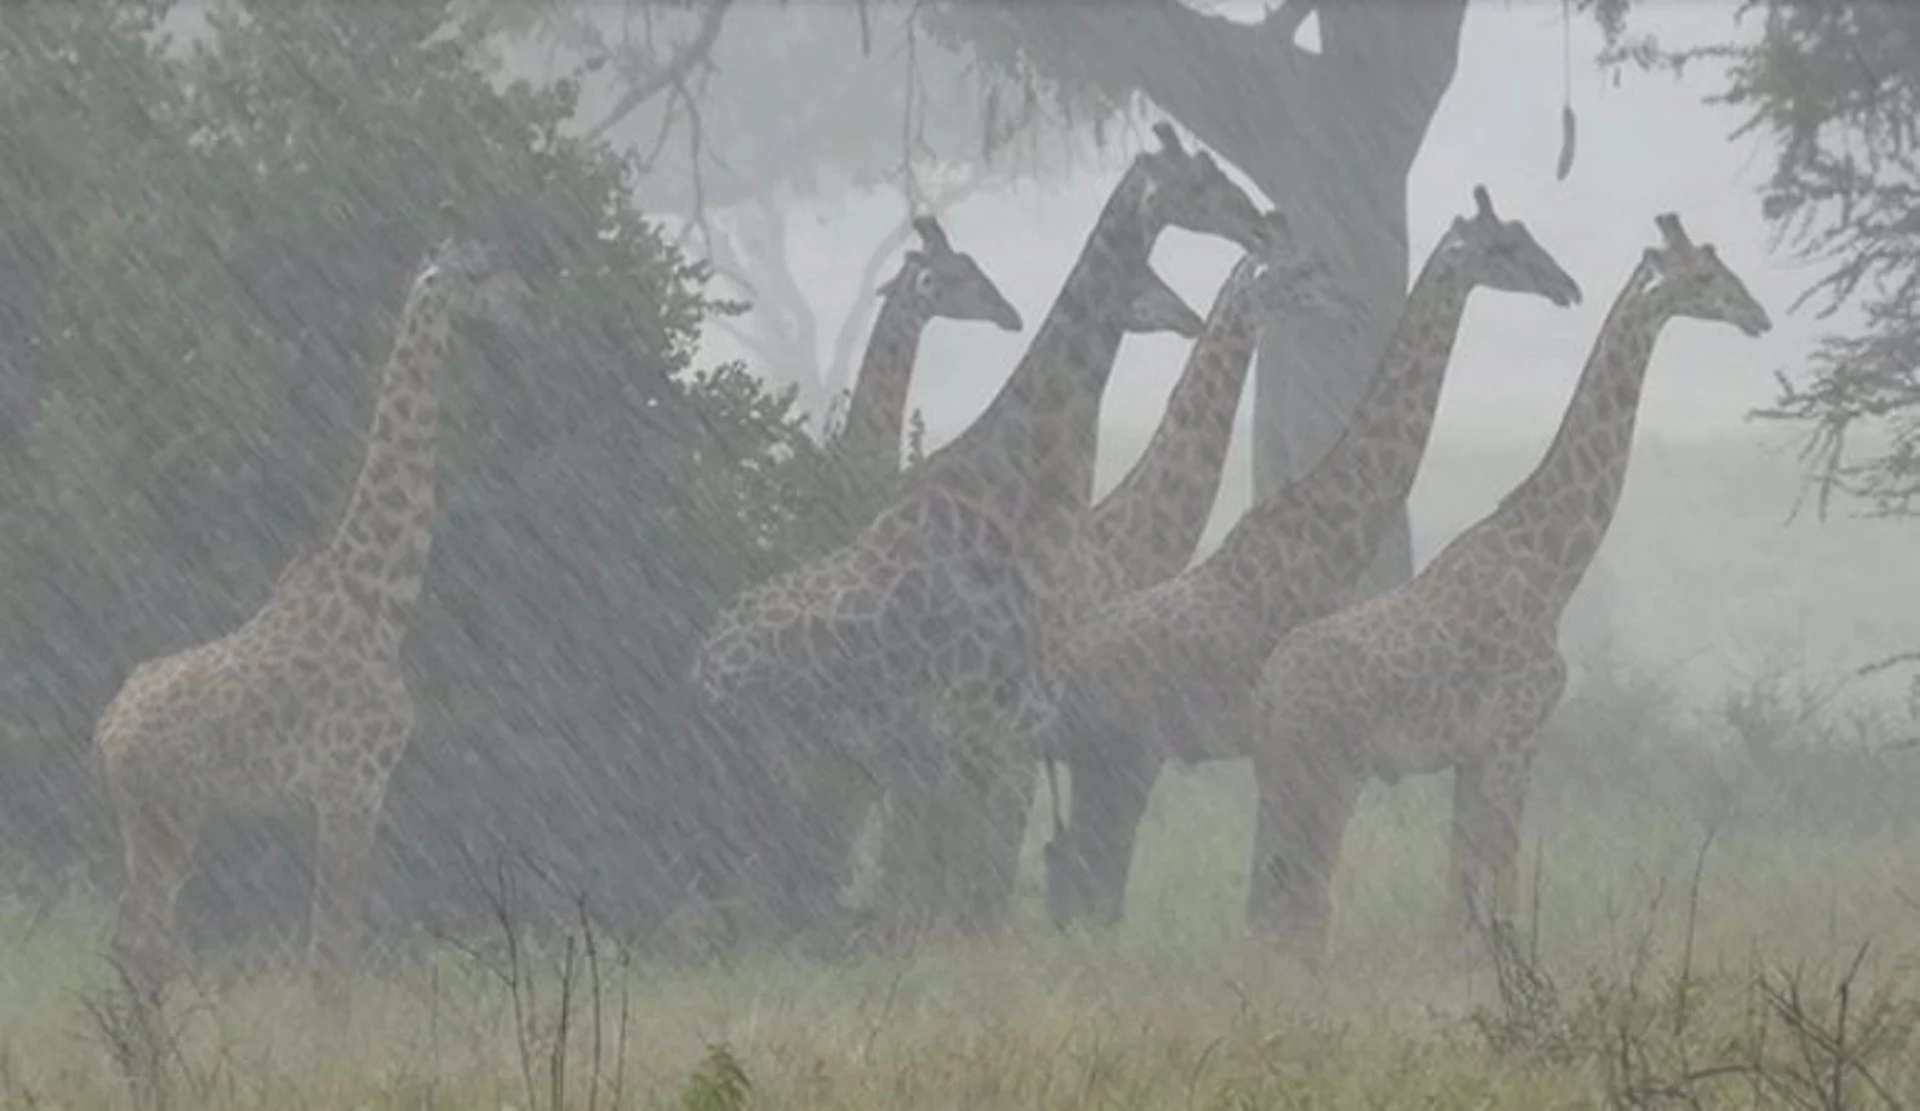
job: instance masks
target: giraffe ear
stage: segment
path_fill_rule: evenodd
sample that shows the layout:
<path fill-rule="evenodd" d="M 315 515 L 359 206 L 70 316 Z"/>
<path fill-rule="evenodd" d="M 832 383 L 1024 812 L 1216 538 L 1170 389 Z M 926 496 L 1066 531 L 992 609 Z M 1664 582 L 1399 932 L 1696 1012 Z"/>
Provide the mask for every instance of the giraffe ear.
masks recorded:
<path fill-rule="evenodd" d="M 877 287 L 876 294 L 883 299 L 890 295 L 901 286 L 902 280 L 915 273 L 922 272 L 928 258 L 921 250 L 909 249 L 903 257 L 902 266 L 896 274 Z"/>

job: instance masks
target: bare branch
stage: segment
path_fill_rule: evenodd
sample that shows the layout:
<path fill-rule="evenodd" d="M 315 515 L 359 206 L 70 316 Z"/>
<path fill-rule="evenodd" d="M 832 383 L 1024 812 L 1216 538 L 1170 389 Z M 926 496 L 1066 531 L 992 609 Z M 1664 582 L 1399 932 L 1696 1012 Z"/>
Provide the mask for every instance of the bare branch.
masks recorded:
<path fill-rule="evenodd" d="M 585 138 L 590 141 L 599 139 L 608 131 L 655 97 L 674 88 L 688 77 L 696 66 L 707 63 L 721 31 L 728 11 L 735 0 L 707 0 L 708 6 L 698 30 L 692 40 L 654 73 L 630 87 L 601 121 L 586 132 Z"/>

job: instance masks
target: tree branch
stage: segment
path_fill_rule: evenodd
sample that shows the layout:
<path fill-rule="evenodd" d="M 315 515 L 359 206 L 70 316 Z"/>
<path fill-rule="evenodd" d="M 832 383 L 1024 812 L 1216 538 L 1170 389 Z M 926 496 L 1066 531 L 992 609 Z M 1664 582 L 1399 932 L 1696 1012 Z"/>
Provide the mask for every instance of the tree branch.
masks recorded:
<path fill-rule="evenodd" d="M 700 64 L 709 58 L 721 31 L 728 11 L 734 0 L 707 0 L 708 6 L 698 30 L 693 39 L 666 64 L 644 80 L 630 87 L 601 121 L 585 133 L 587 141 L 596 140 L 656 96 L 678 85 Z"/>
<path fill-rule="evenodd" d="M 1286 0 L 1253 25 L 1196 10 L 1180 0 L 1135 0 L 1121 7 L 1079 3 L 1009 5 L 1024 28 L 1110 96 L 1141 95 L 1256 178 L 1284 152 L 1325 156 L 1325 144 L 1358 149 L 1384 145 L 1409 164 L 1454 73 L 1467 0 L 1424 0 L 1412 4 L 1357 0 L 1328 5 L 1316 0 Z M 1292 40 L 1311 13 L 1320 17 L 1320 55 L 1300 49 Z"/>
<path fill-rule="evenodd" d="M 1459 44 L 1468 0 L 1430 0 L 1420 3 L 1347 2 L 1318 6 L 1322 53 L 1316 73 L 1326 75 L 1310 93 L 1332 97 L 1366 113 L 1364 127 L 1376 137 L 1372 141 L 1389 143 L 1410 162 L 1423 141 L 1425 131 L 1456 74 Z M 1321 99 L 1307 101 L 1317 113 Z"/>
<path fill-rule="evenodd" d="M 784 304 L 783 309 L 789 317 L 793 341 L 797 351 L 813 381 L 808 388 L 819 388 L 821 377 L 818 358 L 816 321 L 810 304 L 788 261 L 787 225 L 778 203 L 771 195 L 763 194 L 756 202 L 763 228 L 755 252 L 758 256 L 758 269 L 767 273 Z"/>
<path fill-rule="evenodd" d="M 1082 3 L 1034 5 L 1029 19 L 1047 19 L 1094 80 L 1114 94 L 1139 92 L 1183 124 L 1209 146 L 1220 150 L 1243 149 L 1273 118 L 1266 112 L 1221 112 L 1223 104 L 1254 102 L 1264 107 L 1294 103 L 1303 63 L 1311 57 L 1292 45 L 1290 34 L 1278 39 L 1255 31 L 1281 27 L 1284 8 L 1267 14 L 1260 29 L 1196 10 L 1178 0 L 1138 0 L 1122 8 Z"/>

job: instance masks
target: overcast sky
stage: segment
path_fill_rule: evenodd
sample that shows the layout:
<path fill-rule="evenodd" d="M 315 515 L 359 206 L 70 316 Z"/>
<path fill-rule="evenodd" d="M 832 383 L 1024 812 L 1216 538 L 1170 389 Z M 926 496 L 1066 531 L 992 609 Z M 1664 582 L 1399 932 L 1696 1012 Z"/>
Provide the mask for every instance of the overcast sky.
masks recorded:
<path fill-rule="evenodd" d="M 1753 341 L 1730 329 L 1685 321 L 1668 329 L 1657 351 L 1642 416 L 1644 426 L 1678 434 L 1738 426 L 1747 410 L 1772 400 L 1774 368 L 1795 368 L 1824 323 L 1786 310 L 1806 278 L 1769 254 L 1752 184 L 1768 163 L 1759 139 L 1729 140 L 1739 114 L 1701 104 L 1699 95 L 1716 87 L 1710 73 L 1686 81 L 1629 71 L 1618 88 L 1592 62 L 1601 38 L 1589 18 L 1573 22 L 1573 98 L 1579 121 L 1578 157 L 1568 181 L 1555 181 L 1562 74 L 1561 5 L 1550 0 L 1475 0 L 1467 17 L 1458 72 L 1412 174 L 1410 216 L 1415 270 L 1453 216 L 1470 211 L 1472 185 L 1485 182 L 1503 216 L 1522 219 L 1584 287 L 1586 304 L 1568 311 L 1503 293 L 1476 293 L 1463 329 L 1436 434 L 1440 438 L 1497 435 L 1544 443 L 1552 430 L 1608 306 L 1642 249 L 1656 242 L 1654 214 L 1675 209 L 1696 239 L 1713 243 L 1775 316 L 1775 333 Z M 937 443 L 973 419 L 1004 380 L 1063 279 L 1115 177 L 1107 172 L 1085 174 L 1052 187 L 1011 189 L 966 200 L 943 218 L 955 244 L 976 257 L 1029 319 L 1029 333 L 1009 336 L 983 326 L 937 322 L 928 331 L 914 393 Z M 795 267 L 829 322 L 845 310 L 857 265 L 898 213 L 898 197 L 886 196 L 796 221 Z M 1107 399 L 1108 421 L 1155 422 L 1184 359 L 1187 345 L 1170 338 L 1140 338 L 1125 343 Z M 1236 253 L 1224 243 L 1171 230 L 1156 249 L 1155 265 L 1203 313 Z M 1726 37 L 1733 27 L 1730 2 L 1644 4 L 1635 22 L 1668 44 Z M 716 333 L 714 352 L 740 352 Z M 1258 0 L 1241 8 L 1257 15 Z"/>

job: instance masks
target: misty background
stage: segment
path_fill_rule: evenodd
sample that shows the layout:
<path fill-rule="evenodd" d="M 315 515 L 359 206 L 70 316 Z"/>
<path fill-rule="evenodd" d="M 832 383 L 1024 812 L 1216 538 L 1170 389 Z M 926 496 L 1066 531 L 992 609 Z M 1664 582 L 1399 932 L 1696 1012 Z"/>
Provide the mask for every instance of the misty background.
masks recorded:
<path fill-rule="evenodd" d="M 17 426 L 4 530 L 10 619 L 0 630 L 15 721 L 0 752 L 0 830 L 31 872 L 112 884 L 115 854 L 86 749 L 93 717 L 134 663 L 228 631 L 256 608 L 283 563 L 335 515 L 363 438 L 370 387 L 406 278 L 455 212 L 475 234 L 501 238 L 551 298 L 530 339 L 479 330 L 445 374 L 443 506 L 419 629 L 406 654 L 425 711 L 383 817 L 376 923 L 482 916 L 470 869 L 489 844 L 521 846 L 597 889 L 638 934 L 669 917 L 706 810 L 685 788 L 703 765 L 681 726 L 686 666 L 726 598 L 843 538 L 809 531 L 809 446 L 864 346 L 879 284 L 899 265 L 909 211 L 936 209 L 956 248 L 972 255 L 1029 321 L 1020 335 L 936 320 L 922 341 L 912 400 L 935 448 L 981 412 L 1031 339 L 1115 176 L 1161 114 L 1152 103 L 1021 105 L 1018 85 L 987 81 L 995 19 L 1082 22 L 1085 9 L 829 2 L 467 3 L 359 10 L 155 1 L 111 9 L 25 8 L 0 41 L 15 72 L 8 244 L 15 254 L 0 406 Z M 1416 268 L 1480 183 L 1582 282 L 1586 301 L 1571 311 L 1483 291 L 1471 303 L 1411 512 L 1415 565 L 1495 504 L 1544 451 L 1607 306 L 1668 209 L 1747 280 L 1777 322 L 1763 342 L 1682 320 L 1664 331 L 1654 358 L 1622 508 L 1562 630 L 1582 686 L 1618 693 L 1620 663 L 1676 689 L 1685 717 L 1770 672 L 1828 678 L 1916 643 L 1909 520 L 1787 519 L 1801 490 L 1803 425 L 1747 421 L 1777 396 L 1776 371 L 1804 381 L 1821 336 L 1862 326 L 1852 310 L 1825 321 L 1787 307 L 1819 271 L 1782 262 L 1754 191 L 1775 155 L 1766 136 L 1728 140 L 1743 113 L 1701 103 L 1726 80 L 1704 61 L 1682 74 L 1599 65 L 1595 5 L 1476 1 L 1466 6 L 1459 56 L 1407 182 L 1408 262 Z M 290 936 L 305 920 L 307 823 L 271 819 L 214 833 L 181 902 L 188 922 L 245 933 L 260 903 Z M 1188 346 L 1152 336 L 1126 341 L 1104 405 L 1099 488 L 1119 477 L 1147 441 Z M 1753 40 L 1727 4 L 1634 4 L 1631 27 L 1671 48 Z M 1202 311 L 1235 260 L 1229 246 L 1174 231 L 1155 250 L 1155 269 Z M 1207 547 L 1249 504 L 1259 385 L 1248 388 Z M 1144 2 L 1088 24 L 1111 42 L 1152 41 Z M 1563 91 L 1580 119 L 1571 175 L 1555 181 Z M 1560 716 L 1610 738 L 1635 728 L 1575 707 Z M 1632 739 L 1666 751 L 1688 747 L 1664 724 Z M 172 38 L 163 64 L 148 53 L 153 12 Z M 802 429 L 762 387 L 795 389 Z M 1171 6 L 1259 18 L 1264 4 Z M 1314 50 L 1316 17 L 1294 39 Z"/>
<path fill-rule="evenodd" d="M 1804 478 L 1805 425 L 1748 419 L 1777 398 L 1776 371 L 1799 377 L 1818 335 L 1858 325 L 1852 306 L 1822 320 L 1812 307 L 1786 309 L 1819 272 L 1773 251 L 1755 187 L 1770 167 L 1765 136 L 1730 137 L 1745 115 L 1738 106 L 1702 103 L 1723 80 L 1705 63 L 1678 77 L 1594 66 L 1605 42 L 1595 21 L 1549 0 L 1473 3 L 1461 34 L 1459 66 L 1410 173 L 1408 212 L 1414 268 L 1484 182 L 1504 217 L 1522 219 L 1583 285 L 1585 301 L 1571 310 L 1486 291 L 1475 296 L 1460 334 L 1428 454 L 1410 502 L 1417 564 L 1484 513 L 1536 463 L 1552 435 L 1604 314 L 1652 234 L 1652 215 L 1677 210 L 1697 239 L 1715 244 L 1774 315 L 1777 327 L 1759 344 L 1728 330 L 1681 320 L 1663 333 L 1648 380 L 1626 493 L 1613 527 L 1568 616 L 1563 635 L 1576 654 L 1600 638 L 1704 700 L 1771 668 L 1845 671 L 1907 648 L 1920 621 L 1920 597 L 1893 588 L 1909 566 L 1914 522 L 1858 519 L 1858 506 L 1842 507 L 1821 524 L 1809 513 L 1790 521 Z M 1031 322 L 1040 317 L 1073 259 L 1111 183 L 1145 130 L 1116 127 L 1105 150 L 1080 135 L 1049 140 L 1071 149 L 1030 156 L 1042 169 L 984 185 L 940 214 L 956 245 L 974 255 Z M 784 195 L 789 264 L 821 326 L 821 356 L 850 312 L 870 313 L 877 296 L 856 280 L 869 252 L 903 216 L 901 192 L 889 183 L 862 191 Z M 1031 336 L 936 322 L 923 342 L 911 396 L 926 422 L 929 449 L 966 427 L 998 390 Z M 1169 336 L 1141 336 L 1124 342 L 1104 401 L 1097 497 L 1144 449 L 1186 357 L 1187 344 Z M 853 9 L 809 0 L 793 7 L 748 4 L 717 42 L 710 95 L 723 99 L 755 80 L 754 59 L 791 35 L 795 18 L 823 22 L 844 44 L 858 36 Z M 1634 25 L 1670 50 L 1755 37 L 1759 18 L 1735 22 L 1735 4 L 1686 0 L 1641 6 Z M 1202 312 L 1236 257 L 1230 244 L 1174 229 L 1155 250 L 1155 269 Z M 1250 426 L 1256 386 L 1247 389 L 1203 552 L 1243 513 L 1252 498 Z M 845 49 L 819 77 L 827 87 L 884 81 L 902 65 L 899 47 L 881 40 L 866 60 Z M 1566 181 L 1554 180 L 1564 82 L 1579 116 L 1578 155 Z M 566 71 L 566 51 L 532 44 L 506 50 L 510 70 L 532 76 Z M 710 319 L 702 342 L 781 382 L 756 350 Z M 658 120 L 638 115 L 606 131 L 609 139 L 645 148 Z M 615 85 L 587 83 L 580 118 L 599 119 L 616 101 Z M 1268 8 L 1258 0 L 1208 5 L 1211 12 L 1252 21 Z M 1310 15 L 1296 39 L 1312 48 L 1318 20 Z M 610 29 L 622 18 L 611 5 L 597 17 Z"/>

